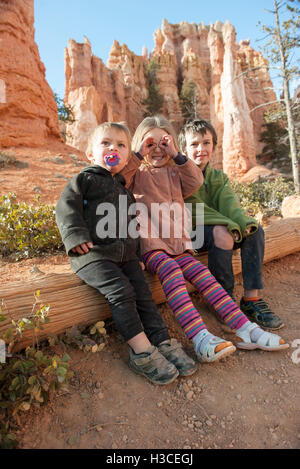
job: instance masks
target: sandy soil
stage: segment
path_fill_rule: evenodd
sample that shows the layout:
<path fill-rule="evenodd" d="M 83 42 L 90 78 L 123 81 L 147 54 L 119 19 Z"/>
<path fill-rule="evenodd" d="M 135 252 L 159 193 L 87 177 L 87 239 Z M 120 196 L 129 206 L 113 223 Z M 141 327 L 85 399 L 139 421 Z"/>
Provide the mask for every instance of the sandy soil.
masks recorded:
<path fill-rule="evenodd" d="M 300 339 L 299 305 L 300 301 L 300 252 L 263 266 L 265 287 L 263 295 L 273 309 L 286 323 L 280 334 L 290 345 L 290 349 L 284 352 L 240 351 L 224 360 L 214 364 L 199 364 L 197 372 L 191 377 L 178 379 L 170 385 L 163 387 L 154 386 L 143 378 L 134 374 L 127 366 L 128 348 L 113 327 L 110 332 L 106 346 L 100 354 L 89 354 L 74 349 L 68 350 L 72 360 L 71 365 L 74 375 L 67 391 L 51 399 L 48 405 L 38 410 L 32 410 L 22 416 L 17 435 L 20 448 L 74 448 L 123 449 L 162 448 L 171 449 L 229 448 L 299 448 L 300 431 L 299 424 L 299 385 L 300 347 L 293 342 Z M 60 145 L 46 150 L 34 149 L 9 149 L 19 160 L 28 163 L 28 167 L 12 167 L 0 169 L 0 193 L 16 192 L 19 199 L 31 201 L 35 193 L 40 193 L 42 201 L 55 203 L 68 178 L 80 170 L 79 166 L 84 164 L 84 156 L 75 150 Z M 44 272 L 69 272 L 68 258 L 61 255 L 9 263 L 6 259 L 0 258 L 0 282 L 7 282 L 20 279 L 28 279 L 37 268 Z M 197 295 L 193 294 L 194 303 L 202 313 L 210 331 L 218 335 L 234 341 L 234 335 L 225 332 Z M 167 305 L 160 305 L 161 310 L 172 335 L 181 341 L 188 353 L 194 356 L 192 345 L 185 337 Z M 242 282 L 240 274 L 236 279 L 235 296 L 239 299 L 242 293 Z"/>

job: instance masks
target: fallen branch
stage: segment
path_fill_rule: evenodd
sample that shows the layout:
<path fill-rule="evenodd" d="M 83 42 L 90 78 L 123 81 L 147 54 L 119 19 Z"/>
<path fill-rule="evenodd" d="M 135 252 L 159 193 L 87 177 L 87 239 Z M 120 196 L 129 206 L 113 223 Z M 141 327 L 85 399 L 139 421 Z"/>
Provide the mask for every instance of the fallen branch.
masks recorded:
<path fill-rule="evenodd" d="M 43 304 L 50 304 L 49 320 L 49 324 L 44 325 L 44 329 L 40 334 L 39 341 L 51 334 L 58 334 L 77 324 L 88 325 L 111 317 L 110 309 L 104 297 L 99 294 L 92 288 L 86 285 L 74 274 L 56 274 L 52 273 L 38 277 L 26 282 L 19 281 L 6 284 L 0 287 L 0 304 L 3 299 L 13 319 L 17 320 L 27 316 L 31 310 L 35 292 L 39 290 L 40 294 L 39 298 Z M 264 263 L 287 256 L 300 250 L 300 218 L 287 218 L 274 222 L 265 228 L 265 250 Z M 166 299 L 157 276 L 145 273 L 146 278 L 152 293 L 153 298 L 156 304 L 164 303 Z M 23 348 L 32 343 L 32 331 L 25 331 L 21 340 L 15 348 L 14 352 Z M 241 273 L 241 263 L 239 251 L 235 251 L 233 258 L 233 269 L 235 274 Z M 0 322 L 0 337 L 11 324 L 10 320 Z M 198 256 L 200 261 L 207 265 L 207 255 Z M 191 292 L 195 290 L 187 281 L 187 289 Z"/>

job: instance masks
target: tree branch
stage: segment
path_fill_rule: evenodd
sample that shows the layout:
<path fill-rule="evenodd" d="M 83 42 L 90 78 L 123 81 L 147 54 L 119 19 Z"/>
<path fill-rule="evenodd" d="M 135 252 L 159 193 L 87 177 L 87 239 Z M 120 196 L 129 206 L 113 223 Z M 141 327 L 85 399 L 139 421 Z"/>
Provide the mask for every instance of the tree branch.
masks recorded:
<path fill-rule="evenodd" d="M 277 100 L 261 104 L 257 106 L 250 110 L 250 113 L 258 109 L 259 108 L 273 104 L 275 104 L 279 102 L 283 102 L 285 100 L 281 99 L 279 101 Z"/>

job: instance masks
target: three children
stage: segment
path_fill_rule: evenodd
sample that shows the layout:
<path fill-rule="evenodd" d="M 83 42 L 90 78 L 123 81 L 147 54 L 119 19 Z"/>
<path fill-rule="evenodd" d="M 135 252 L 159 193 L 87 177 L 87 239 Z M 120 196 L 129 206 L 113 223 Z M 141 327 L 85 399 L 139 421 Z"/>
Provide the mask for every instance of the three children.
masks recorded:
<path fill-rule="evenodd" d="M 179 374 L 186 376 L 195 372 L 196 364 L 183 350 L 178 342 L 170 337 L 144 278 L 141 256 L 148 270 L 158 275 L 170 306 L 187 336 L 193 340 L 196 354 L 200 362 L 210 362 L 218 360 L 234 352 L 236 347 L 231 343 L 215 336 L 208 331 L 201 316 L 194 306 L 186 290 L 185 279 L 191 282 L 215 309 L 223 320 L 235 331 L 238 338 L 237 346 L 245 349 L 280 350 L 289 347 L 279 336 L 261 330 L 257 324 L 251 323 L 205 266 L 192 256 L 192 244 L 188 233 L 191 218 L 183 199 L 199 192 L 203 182 L 203 175 L 197 159 L 189 153 L 190 159 L 179 153 L 179 148 L 173 128 L 162 116 L 147 118 L 138 126 L 133 139 L 133 150 L 137 153 L 131 156 L 130 132 L 123 123 L 105 123 L 96 128 L 89 138 L 87 155 L 92 164 L 83 170 L 68 183 L 59 200 L 56 213 L 58 226 L 73 270 L 83 281 L 103 294 L 109 303 L 114 321 L 119 332 L 130 347 L 129 365 L 132 370 L 146 377 L 155 384 L 167 384 L 175 380 Z M 140 241 L 130 229 L 135 218 L 135 211 L 130 209 L 137 202 L 144 208 L 138 217 L 140 225 Z M 164 208 L 162 214 L 152 211 L 154 203 Z M 121 211 L 127 209 L 126 226 L 121 226 L 123 218 Z M 165 234 L 162 229 L 162 218 L 170 231 Z M 110 164 L 107 156 L 113 151 L 114 164 Z M 179 227 L 183 228 L 179 237 L 175 235 Z M 174 203 L 174 210 L 167 210 L 170 203 Z M 106 229 L 114 217 L 113 228 Z M 149 226 L 155 230 L 149 234 Z"/>

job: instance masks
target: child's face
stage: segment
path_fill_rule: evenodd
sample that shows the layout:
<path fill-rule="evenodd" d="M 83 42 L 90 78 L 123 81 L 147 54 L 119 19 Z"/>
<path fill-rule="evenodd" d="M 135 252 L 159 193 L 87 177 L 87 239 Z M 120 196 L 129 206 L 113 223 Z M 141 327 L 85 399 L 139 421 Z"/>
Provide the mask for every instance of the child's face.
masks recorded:
<path fill-rule="evenodd" d="M 129 145 L 128 141 L 127 136 L 124 131 L 113 128 L 109 128 L 107 129 L 103 129 L 99 134 L 97 140 L 94 144 L 93 149 L 93 155 L 88 157 L 93 164 L 98 165 L 106 169 L 112 173 L 112 174 L 116 174 L 122 170 L 127 163 L 129 155 Z M 119 158 L 119 162 L 114 166 L 110 166 L 106 164 L 104 157 L 111 152 L 116 153 Z"/>
<path fill-rule="evenodd" d="M 167 154 L 164 148 L 166 145 L 163 140 L 162 140 L 164 136 L 169 135 L 165 130 L 158 128 L 154 128 L 145 134 L 143 139 L 144 143 L 147 139 L 145 151 L 147 151 L 147 147 L 149 150 L 146 155 L 147 160 L 151 166 L 158 168 L 162 167 L 167 164 L 171 157 L 171 156 Z"/>
<path fill-rule="evenodd" d="M 213 138 L 212 134 L 208 131 L 202 136 L 201 133 L 195 132 L 187 132 L 185 137 L 186 139 L 186 152 L 187 156 L 195 162 L 200 168 L 200 169 L 204 169 L 210 159 L 214 149 Z"/>

